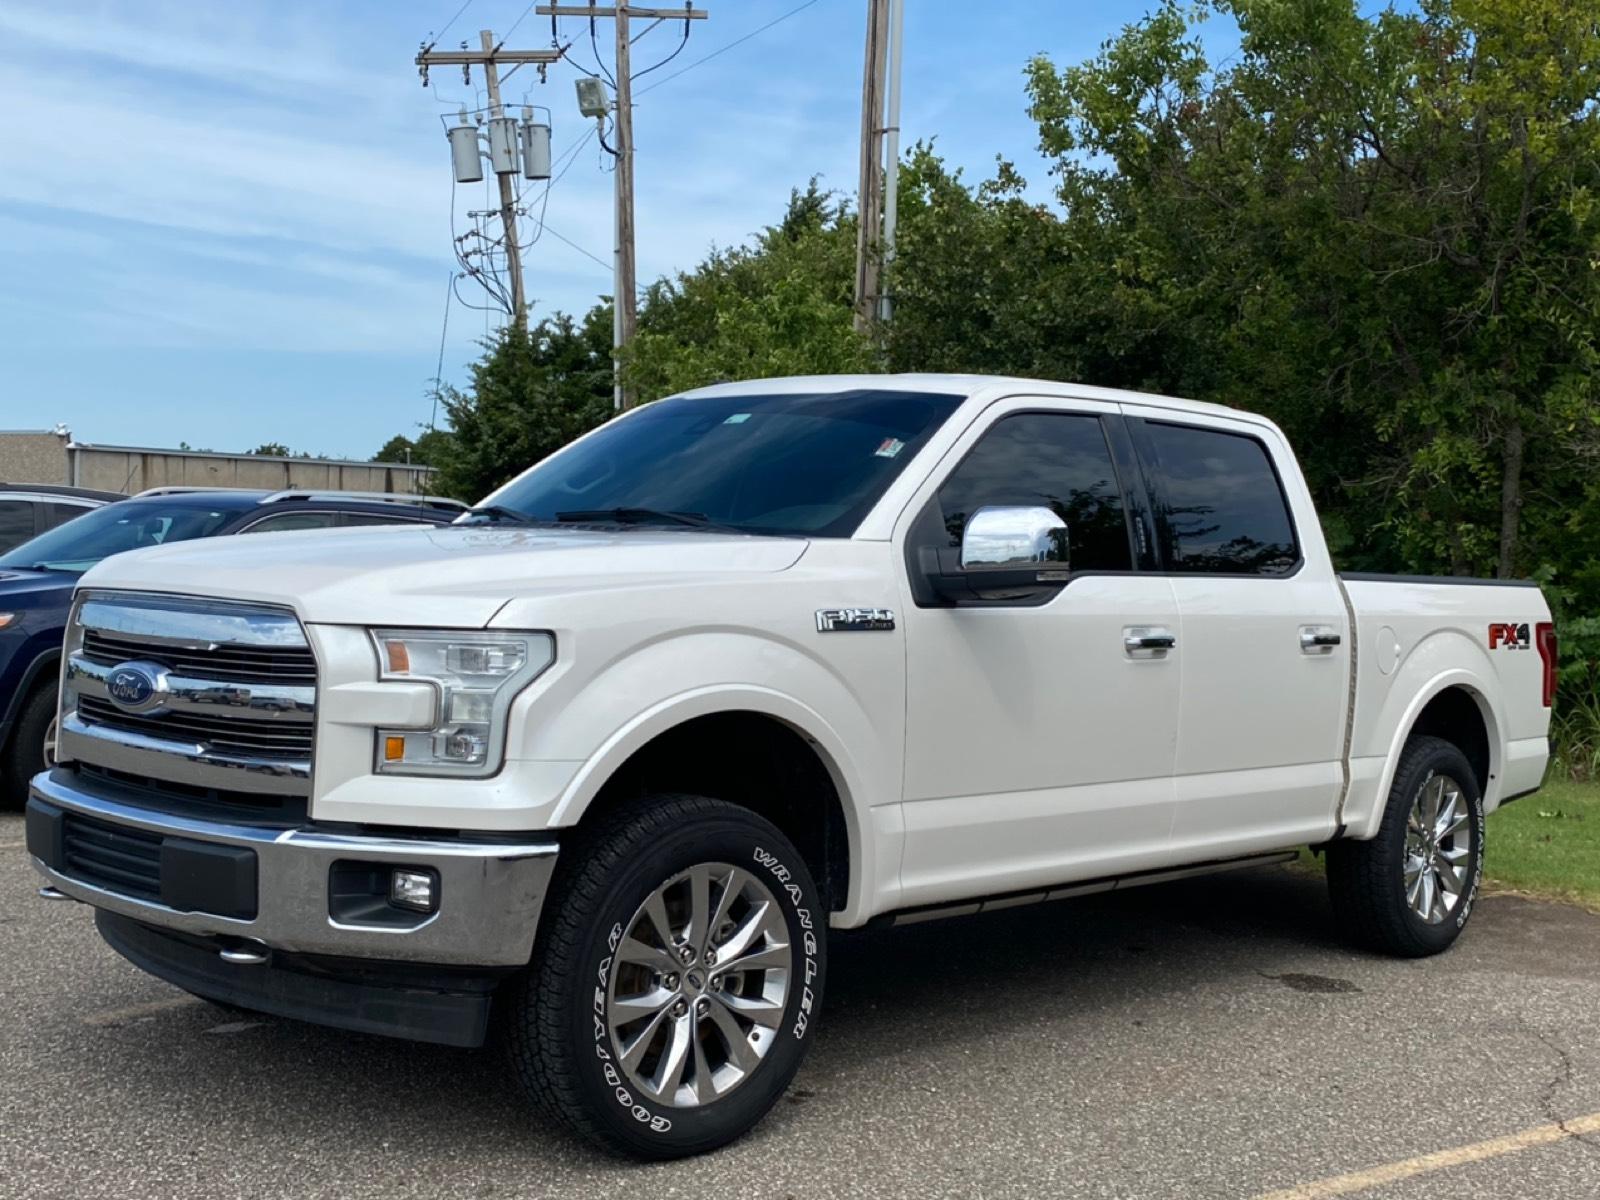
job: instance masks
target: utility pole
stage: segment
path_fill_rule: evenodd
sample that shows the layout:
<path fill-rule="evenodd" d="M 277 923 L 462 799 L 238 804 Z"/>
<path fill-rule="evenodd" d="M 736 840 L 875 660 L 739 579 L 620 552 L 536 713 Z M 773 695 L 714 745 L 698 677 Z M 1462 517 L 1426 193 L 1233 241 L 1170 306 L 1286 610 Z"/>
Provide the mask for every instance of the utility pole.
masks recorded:
<path fill-rule="evenodd" d="M 537 5 L 535 13 L 556 17 L 611 18 L 615 29 L 614 104 L 613 119 L 616 145 L 611 149 L 615 159 L 614 186 L 615 261 L 614 270 L 614 352 L 615 366 L 614 405 L 618 410 L 632 407 L 632 398 L 621 385 L 620 352 L 633 338 L 637 320 L 634 155 L 631 76 L 631 46 L 636 39 L 629 34 L 631 17 L 653 22 L 639 36 L 667 20 L 684 20 L 686 38 L 689 20 L 706 19 L 708 12 L 685 5 L 682 9 L 646 8 L 624 4 L 608 5 L 556 3 Z"/>
<path fill-rule="evenodd" d="M 881 132 L 887 41 L 888 0 L 868 0 L 868 13 L 862 103 L 855 296 L 855 328 L 864 332 L 870 326 L 877 303 L 879 279 L 877 249 L 883 177 Z"/>
<path fill-rule="evenodd" d="M 855 327 L 864 333 L 875 318 L 886 322 L 892 314 L 892 300 L 884 289 L 884 275 L 893 261 L 896 229 L 902 51 L 905 0 L 868 0 L 868 13 L 861 124 L 859 215 L 855 301 Z"/>
<path fill-rule="evenodd" d="M 471 66 L 480 65 L 483 69 L 492 118 L 504 118 L 498 68 L 500 63 L 546 65 L 560 60 L 562 52 L 558 50 L 524 51 L 508 50 L 496 44 L 491 30 L 481 30 L 480 36 L 481 51 L 472 51 L 465 49 L 444 51 L 424 48 L 415 59 L 426 80 L 426 71 L 433 66 L 460 65 L 469 83 Z M 511 284 L 513 320 L 518 331 L 525 331 L 527 315 L 524 284 L 516 224 L 515 194 L 510 174 L 497 172 L 502 230 Z"/>

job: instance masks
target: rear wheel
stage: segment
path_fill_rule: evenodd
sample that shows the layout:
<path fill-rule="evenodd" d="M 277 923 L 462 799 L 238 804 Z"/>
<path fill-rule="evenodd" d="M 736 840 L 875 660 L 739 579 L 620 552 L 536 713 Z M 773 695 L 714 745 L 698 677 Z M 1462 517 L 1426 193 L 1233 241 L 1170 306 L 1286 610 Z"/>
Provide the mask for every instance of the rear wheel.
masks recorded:
<path fill-rule="evenodd" d="M 561 877 L 547 900 L 530 969 L 507 996 L 509 1049 L 521 1083 L 548 1114 L 607 1149 L 647 1158 L 673 1158 L 703 1152 L 733 1141 L 757 1123 L 783 1093 L 801 1063 L 821 998 L 825 963 L 824 908 L 800 854 L 774 825 L 746 809 L 701 796 L 652 796 L 629 806 L 564 847 Z"/>
<path fill-rule="evenodd" d="M 1336 918 L 1349 938 L 1368 948 L 1409 958 L 1435 954 L 1451 946 L 1468 921 L 1481 882 L 1485 816 L 1476 776 L 1461 750 L 1441 738 L 1425 736 L 1409 740 L 1402 755 L 1377 836 L 1370 841 L 1333 843 L 1327 853 L 1328 881 Z"/>
<path fill-rule="evenodd" d="M 9 741 L 0 755 L 0 800 L 6 808 L 20 809 L 25 805 L 28 794 L 28 783 L 33 775 L 53 765 L 57 690 L 54 684 L 47 683 L 36 687 L 23 702 Z"/>

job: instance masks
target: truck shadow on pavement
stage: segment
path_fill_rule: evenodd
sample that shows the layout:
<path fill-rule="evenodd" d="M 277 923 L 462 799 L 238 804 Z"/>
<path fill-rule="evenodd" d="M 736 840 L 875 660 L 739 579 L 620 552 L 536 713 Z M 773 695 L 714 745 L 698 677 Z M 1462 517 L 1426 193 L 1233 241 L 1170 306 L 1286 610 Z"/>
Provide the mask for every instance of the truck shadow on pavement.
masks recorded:
<path fill-rule="evenodd" d="M 1044 1021 L 1052 1042 L 1071 1044 L 1075 1028 L 1122 1008 L 1150 1015 L 1206 987 L 1256 986 L 1297 964 L 1307 978 L 1339 978 L 1340 964 L 1357 958 L 1334 942 L 1320 877 L 1274 868 L 888 930 L 834 936 L 823 1020 L 817 1043 L 788 1097 L 747 1142 L 778 1140 L 862 1072 L 880 1070 L 910 1052 L 923 1062 L 972 1042 L 1037 1037 Z M 351 1034 L 264 1016 L 224 1012 L 198 1002 L 51 1036 L 57 1068 L 74 1091 L 93 1086 L 99 1102 L 150 1123 L 181 1122 L 199 1140 L 233 1144 L 254 1134 L 292 1140 L 307 1151 L 322 1143 L 383 1158 L 407 1145 L 457 1159 L 464 1156 L 554 1157 L 592 1170 L 609 1163 L 551 1129 L 525 1106 L 495 1048 L 472 1052 Z M 129 984 L 145 978 L 118 960 Z M 954 1058 L 951 1070 L 971 1070 L 972 1060 Z"/>

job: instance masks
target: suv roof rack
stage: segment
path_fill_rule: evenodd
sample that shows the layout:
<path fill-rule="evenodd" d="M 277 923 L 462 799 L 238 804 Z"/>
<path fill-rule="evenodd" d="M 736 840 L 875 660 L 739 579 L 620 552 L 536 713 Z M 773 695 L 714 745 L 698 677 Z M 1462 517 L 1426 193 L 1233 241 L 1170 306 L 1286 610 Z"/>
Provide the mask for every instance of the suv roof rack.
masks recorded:
<path fill-rule="evenodd" d="M 247 492 L 255 489 L 207 485 L 163 485 L 143 490 L 128 498 L 142 498 L 165 495 L 188 494 L 206 492 Z"/>
<path fill-rule="evenodd" d="M 292 500 L 363 500 L 377 503 L 402 504 L 466 511 L 469 506 L 459 500 L 441 496 L 391 492 L 353 491 L 330 489 L 284 489 L 265 496 L 259 503 L 267 504 Z"/>

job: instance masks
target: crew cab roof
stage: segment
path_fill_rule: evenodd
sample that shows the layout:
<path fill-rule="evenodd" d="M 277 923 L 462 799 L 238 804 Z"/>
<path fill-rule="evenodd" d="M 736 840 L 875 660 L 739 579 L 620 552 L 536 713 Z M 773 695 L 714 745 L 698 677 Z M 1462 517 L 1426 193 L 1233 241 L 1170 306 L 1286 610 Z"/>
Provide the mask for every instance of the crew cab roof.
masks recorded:
<path fill-rule="evenodd" d="M 1245 409 L 1151 393 L 1021 377 L 955 373 L 898 373 L 894 374 L 845 374 L 781 377 L 716 384 L 682 393 L 688 399 L 719 396 L 841 392 L 863 390 L 889 390 L 963 396 L 969 399 L 987 395 L 996 397 L 1018 393 L 1081 398 L 1246 419 L 1264 422 L 1264 418 Z"/>

